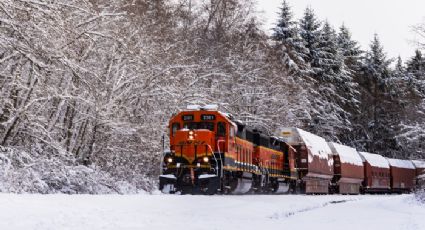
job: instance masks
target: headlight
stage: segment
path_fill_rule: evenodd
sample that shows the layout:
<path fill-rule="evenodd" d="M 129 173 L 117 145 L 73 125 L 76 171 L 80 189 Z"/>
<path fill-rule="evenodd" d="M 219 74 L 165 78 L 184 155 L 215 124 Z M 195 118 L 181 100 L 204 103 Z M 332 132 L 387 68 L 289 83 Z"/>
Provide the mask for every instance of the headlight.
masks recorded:
<path fill-rule="evenodd" d="M 206 156 L 203 157 L 203 162 L 206 163 L 208 163 L 209 162 L 209 158 Z"/>
<path fill-rule="evenodd" d="M 172 163 L 173 162 L 173 158 L 170 157 L 165 160 L 169 163 Z"/>
<path fill-rule="evenodd" d="M 189 131 L 189 140 L 194 140 L 194 132 L 193 131 Z"/>

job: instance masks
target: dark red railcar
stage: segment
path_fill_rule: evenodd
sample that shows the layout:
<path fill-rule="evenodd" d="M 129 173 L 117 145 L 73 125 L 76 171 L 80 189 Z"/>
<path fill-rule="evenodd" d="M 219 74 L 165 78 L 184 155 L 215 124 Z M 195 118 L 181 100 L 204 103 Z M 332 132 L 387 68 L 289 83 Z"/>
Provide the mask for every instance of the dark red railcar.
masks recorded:
<path fill-rule="evenodd" d="M 393 192 L 397 192 L 399 193 L 412 191 L 414 189 L 415 185 L 416 170 L 413 164 L 410 160 L 403 160 L 397 159 L 387 158 L 388 161 L 390 166 L 391 176 L 391 187 Z"/>
<path fill-rule="evenodd" d="M 417 176 L 425 174 L 425 160 L 412 160 L 413 165 L 414 165 L 416 170 L 416 174 Z"/>
<path fill-rule="evenodd" d="M 360 152 L 360 156 L 362 157 L 364 166 L 365 177 L 362 185 L 363 189 L 363 192 L 373 193 L 376 192 L 391 192 L 390 175 L 390 167 L 388 162 L 386 158 L 380 155 L 364 152 Z"/>
<path fill-rule="evenodd" d="M 300 187 L 305 193 L 310 194 L 316 193 L 319 194 L 325 194 L 329 193 L 329 187 L 331 180 L 333 177 L 333 161 L 332 152 L 325 139 L 323 138 L 298 128 L 285 128 L 281 130 L 280 135 L 285 142 L 294 147 L 296 151 L 295 156 L 295 163 L 298 176 L 301 182 Z"/>
<path fill-rule="evenodd" d="M 425 160 L 412 160 L 412 162 L 414 165 L 416 169 L 416 185 L 419 186 L 425 186 Z"/>
<path fill-rule="evenodd" d="M 344 194 L 359 194 L 361 185 L 364 179 L 364 167 L 362 159 L 356 149 L 343 145 L 335 143 L 328 143 L 331 149 L 334 154 L 334 176 L 332 180 L 332 186 L 333 192 Z"/>

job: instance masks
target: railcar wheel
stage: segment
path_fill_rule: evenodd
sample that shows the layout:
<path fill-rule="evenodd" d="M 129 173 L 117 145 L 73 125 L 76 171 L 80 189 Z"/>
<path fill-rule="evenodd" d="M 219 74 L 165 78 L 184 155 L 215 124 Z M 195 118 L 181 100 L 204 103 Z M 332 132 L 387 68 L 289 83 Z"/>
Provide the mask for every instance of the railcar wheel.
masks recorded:
<path fill-rule="evenodd" d="M 240 177 L 233 177 L 230 183 L 230 193 L 233 194 L 244 194 L 248 193 L 251 189 L 252 185 L 252 175 L 253 174 L 244 172 L 240 175 Z"/>
<path fill-rule="evenodd" d="M 212 178 L 207 180 L 202 186 L 201 190 L 203 195 L 213 195 L 217 193 L 220 185 L 220 180 L 217 176 L 216 178 Z"/>
<path fill-rule="evenodd" d="M 290 184 L 285 182 L 277 182 L 273 189 L 273 193 L 278 194 L 288 194 L 290 190 Z"/>

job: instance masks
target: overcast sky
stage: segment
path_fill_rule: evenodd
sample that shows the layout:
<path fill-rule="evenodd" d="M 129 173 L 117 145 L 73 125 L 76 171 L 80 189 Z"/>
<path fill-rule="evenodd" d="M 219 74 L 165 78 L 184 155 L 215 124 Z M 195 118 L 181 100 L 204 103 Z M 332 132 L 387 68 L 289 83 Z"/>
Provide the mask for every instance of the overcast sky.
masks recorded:
<path fill-rule="evenodd" d="M 286 0 L 292 8 L 294 14 L 294 18 L 298 20 L 302 16 L 304 11 L 307 6 L 311 6 L 320 20 L 327 20 L 337 28 L 343 23 L 351 30 L 353 38 L 359 42 L 363 49 L 368 48 L 374 33 L 378 34 L 383 45 L 389 57 L 396 57 L 400 55 L 404 61 L 414 54 L 415 45 L 411 42 L 417 38 L 410 27 L 425 21 L 425 0 L 322 0 Z M 263 15 L 265 22 L 265 27 L 269 29 L 276 23 L 277 16 L 282 0 L 257 0 L 259 9 L 263 11 Z"/>

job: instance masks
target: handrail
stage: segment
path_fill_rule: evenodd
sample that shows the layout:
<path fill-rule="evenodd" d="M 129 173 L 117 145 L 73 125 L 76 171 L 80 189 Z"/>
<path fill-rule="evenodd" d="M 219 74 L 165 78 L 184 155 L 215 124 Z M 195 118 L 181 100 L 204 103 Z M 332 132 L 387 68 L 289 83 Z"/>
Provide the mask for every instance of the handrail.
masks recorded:
<path fill-rule="evenodd" d="M 213 151 L 211 146 L 207 144 L 207 145 L 211 152 L 213 156 L 216 163 L 216 168 L 215 169 L 217 177 L 218 177 L 218 164 L 217 159 Z"/>
<path fill-rule="evenodd" d="M 165 162 L 163 162 L 165 155 L 165 151 L 161 151 L 163 152 L 160 154 L 160 161 L 159 161 L 160 163 L 159 168 L 160 170 L 159 175 L 162 175 L 163 173 L 163 168 L 164 170 L 163 163 Z"/>
<path fill-rule="evenodd" d="M 159 175 L 162 175 L 163 169 L 162 165 L 163 167 L 163 151 L 162 151 L 159 157 L 160 157 L 159 166 Z"/>
<path fill-rule="evenodd" d="M 223 175 L 223 161 L 221 155 L 220 146 L 220 142 L 226 143 L 225 142 L 225 140 L 218 140 L 217 142 L 217 146 L 221 162 L 221 170 L 220 170 L 222 177 Z"/>

